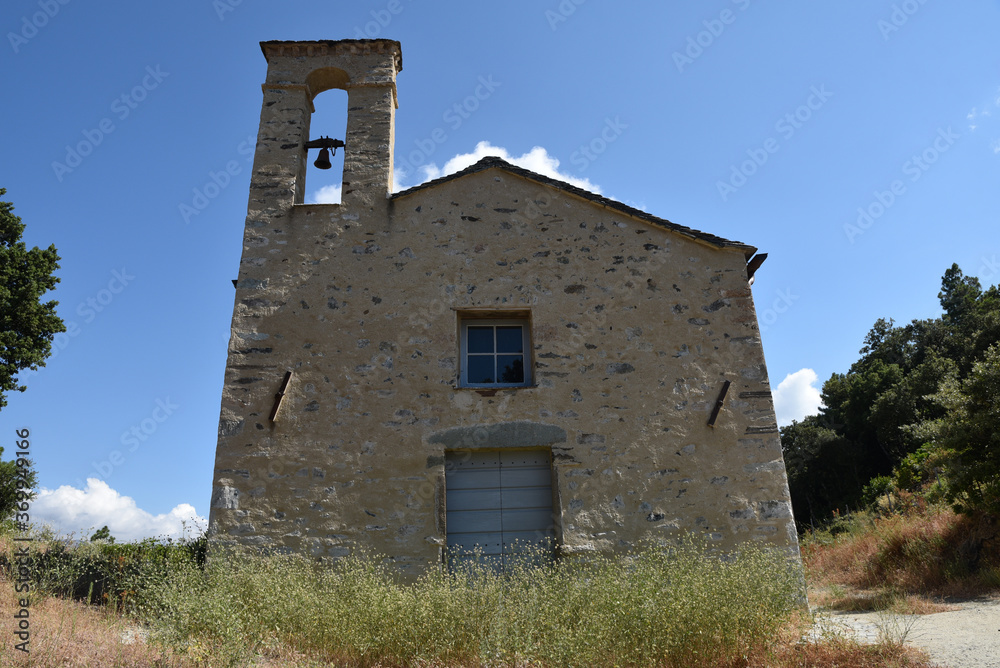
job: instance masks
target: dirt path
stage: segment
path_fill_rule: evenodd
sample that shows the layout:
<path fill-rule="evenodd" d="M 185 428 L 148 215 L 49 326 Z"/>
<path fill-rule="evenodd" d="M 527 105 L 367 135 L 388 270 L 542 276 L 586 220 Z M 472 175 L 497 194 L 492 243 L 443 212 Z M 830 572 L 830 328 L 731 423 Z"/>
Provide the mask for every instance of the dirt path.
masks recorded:
<path fill-rule="evenodd" d="M 934 662 L 946 668 L 1000 668 L 1000 599 L 956 603 L 958 610 L 927 615 L 896 615 L 889 613 L 826 613 L 820 627 L 828 628 L 845 627 L 863 640 L 873 641 L 879 638 L 880 633 L 887 633 L 891 639 L 905 633 L 906 644 L 925 650 Z"/>

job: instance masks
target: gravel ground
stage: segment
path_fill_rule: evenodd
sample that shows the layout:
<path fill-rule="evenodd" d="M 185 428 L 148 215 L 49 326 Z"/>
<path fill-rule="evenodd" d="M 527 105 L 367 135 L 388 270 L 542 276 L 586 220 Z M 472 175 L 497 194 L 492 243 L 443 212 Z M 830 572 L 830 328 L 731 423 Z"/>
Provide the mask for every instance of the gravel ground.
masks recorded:
<path fill-rule="evenodd" d="M 954 603 L 957 610 L 926 615 L 897 615 L 889 613 L 847 613 L 831 612 L 820 615 L 819 631 L 850 632 L 864 641 L 876 641 L 883 632 L 897 639 L 904 632 L 906 644 L 925 650 L 933 661 L 945 668 L 1000 668 L 1000 599 Z"/>

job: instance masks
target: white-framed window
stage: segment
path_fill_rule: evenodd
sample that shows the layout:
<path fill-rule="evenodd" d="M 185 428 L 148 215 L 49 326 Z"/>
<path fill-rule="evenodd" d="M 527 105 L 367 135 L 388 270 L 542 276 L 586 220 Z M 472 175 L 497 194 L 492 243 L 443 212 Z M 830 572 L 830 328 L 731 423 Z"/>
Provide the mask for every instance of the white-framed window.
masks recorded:
<path fill-rule="evenodd" d="M 532 385 L 530 354 L 530 328 L 527 318 L 499 319 L 461 318 L 461 344 L 460 387 L 522 387 Z"/>

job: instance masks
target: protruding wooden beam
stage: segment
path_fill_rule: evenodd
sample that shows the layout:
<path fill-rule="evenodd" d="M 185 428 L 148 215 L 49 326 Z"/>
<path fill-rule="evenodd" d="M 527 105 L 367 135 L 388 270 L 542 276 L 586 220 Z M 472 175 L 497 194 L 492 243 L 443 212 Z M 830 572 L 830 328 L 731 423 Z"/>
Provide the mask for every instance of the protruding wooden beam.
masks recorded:
<path fill-rule="evenodd" d="M 712 412 L 707 425 L 714 428 L 717 418 L 722 408 L 730 386 L 732 381 L 726 380 L 719 395 L 718 399 Z"/>
<path fill-rule="evenodd" d="M 274 404 L 269 418 L 272 423 L 275 422 L 289 383 L 292 376 L 292 371 L 288 370 L 285 375 L 282 383 L 278 391 L 275 396 Z"/>

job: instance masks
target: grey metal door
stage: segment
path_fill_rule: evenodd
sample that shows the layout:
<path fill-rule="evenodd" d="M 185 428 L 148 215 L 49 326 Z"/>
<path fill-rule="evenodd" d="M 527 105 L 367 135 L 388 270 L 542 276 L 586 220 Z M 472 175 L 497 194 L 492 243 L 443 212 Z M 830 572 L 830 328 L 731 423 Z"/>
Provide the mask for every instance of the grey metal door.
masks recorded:
<path fill-rule="evenodd" d="M 551 545 L 553 529 L 550 452 L 541 450 L 486 450 L 453 452 L 446 455 L 446 529 L 449 548 L 461 552 L 470 552 L 477 548 L 487 557 L 514 554 L 527 545 Z"/>

